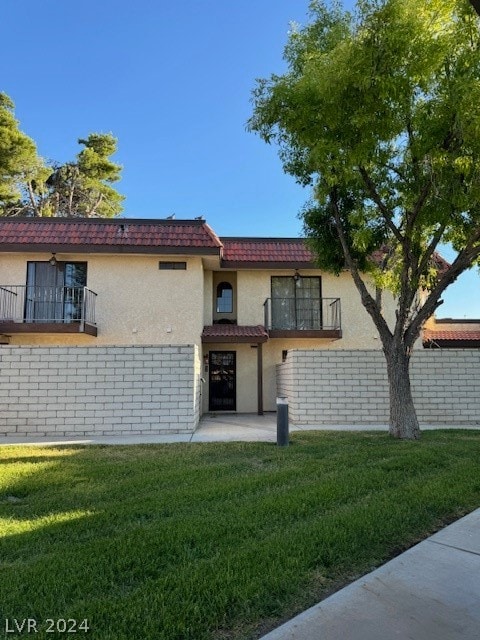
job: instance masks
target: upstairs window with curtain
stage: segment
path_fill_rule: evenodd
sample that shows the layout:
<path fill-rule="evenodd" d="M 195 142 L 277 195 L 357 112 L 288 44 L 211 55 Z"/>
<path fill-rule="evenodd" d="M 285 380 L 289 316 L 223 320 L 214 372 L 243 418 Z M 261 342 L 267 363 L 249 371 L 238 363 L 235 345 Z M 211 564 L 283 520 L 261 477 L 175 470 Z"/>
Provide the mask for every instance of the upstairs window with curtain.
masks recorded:
<path fill-rule="evenodd" d="M 275 276 L 271 278 L 272 328 L 286 330 L 317 330 L 322 328 L 321 277 L 303 276 L 297 278 L 288 276 Z"/>
<path fill-rule="evenodd" d="M 53 265 L 49 262 L 27 262 L 27 282 L 25 304 L 25 320 L 29 322 L 73 322 L 81 320 L 84 290 L 87 278 L 87 262 L 62 262 L 58 261 Z"/>

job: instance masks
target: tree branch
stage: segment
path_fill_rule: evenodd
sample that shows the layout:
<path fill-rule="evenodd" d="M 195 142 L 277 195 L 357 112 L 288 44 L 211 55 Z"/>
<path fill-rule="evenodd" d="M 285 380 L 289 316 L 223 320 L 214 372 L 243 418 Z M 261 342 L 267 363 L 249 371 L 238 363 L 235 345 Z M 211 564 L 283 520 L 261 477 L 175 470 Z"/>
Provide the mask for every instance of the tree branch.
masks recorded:
<path fill-rule="evenodd" d="M 406 177 L 405 174 L 392 164 L 387 164 L 382 166 L 385 166 L 383 167 L 394 173 L 401 179 L 405 181 L 406 181 Z"/>
<path fill-rule="evenodd" d="M 413 150 L 414 144 L 414 136 L 410 116 L 409 116 L 406 123 L 406 127 L 408 139 L 408 146 L 410 150 L 411 154 L 412 166 L 415 178 L 418 180 L 419 176 L 418 165 L 419 159 L 415 154 Z"/>
<path fill-rule="evenodd" d="M 377 206 L 389 228 L 399 243 L 403 245 L 405 240 L 397 226 L 393 222 L 393 213 L 385 204 L 378 193 L 373 182 L 364 167 L 359 166 L 359 171 L 367 188 L 368 193 Z"/>
<path fill-rule="evenodd" d="M 91 209 L 87 210 L 86 215 L 86 217 L 90 217 L 94 215 L 95 215 L 97 207 L 100 205 L 103 199 L 103 195 L 104 194 L 100 193 L 99 197 L 93 205 Z"/>
<path fill-rule="evenodd" d="M 428 263 L 432 256 L 442 237 L 446 227 L 446 223 L 443 223 L 433 236 L 431 241 L 424 253 L 423 257 L 419 263 L 416 275 L 417 279 L 423 273 L 426 268 Z"/>
<path fill-rule="evenodd" d="M 41 215 L 38 208 L 37 204 L 35 200 L 35 196 L 33 190 L 31 181 L 28 181 L 27 184 L 28 193 L 34 216 L 38 216 Z"/>
<path fill-rule="evenodd" d="M 431 186 L 431 182 L 429 179 L 424 185 L 417 200 L 413 209 L 410 216 L 407 217 L 407 222 L 405 230 L 406 235 L 408 235 L 412 232 L 419 214 L 430 192 Z"/>
<path fill-rule="evenodd" d="M 368 291 L 366 286 L 351 255 L 342 225 L 341 217 L 338 205 L 338 196 L 335 186 L 330 193 L 330 201 L 332 205 L 335 221 L 335 226 L 338 234 L 345 258 L 346 263 L 351 273 L 355 284 L 360 294 L 363 305 L 371 317 L 380 334 L 384 347 L 388 346 L 391 340 L 392 336 L 391 332 L 375 300 Z"/>
<path fill-rule="evenodd" d="M 413 342 L 417 336 L 423 323 L 433 314 L 437 307 L 442 304 L 440 297 L 447 287 L 451 284 L 465 271 L 471 266 L 473 261 L 477 259 L 480 255 L 480 244 L 476 244 L 480 241 L 480 227 L 465 248 L 459 253 L 449 269 L 442 277 L 430 293 L 425 303 L 411 323 L 405 333 L 405 340 Z"/>

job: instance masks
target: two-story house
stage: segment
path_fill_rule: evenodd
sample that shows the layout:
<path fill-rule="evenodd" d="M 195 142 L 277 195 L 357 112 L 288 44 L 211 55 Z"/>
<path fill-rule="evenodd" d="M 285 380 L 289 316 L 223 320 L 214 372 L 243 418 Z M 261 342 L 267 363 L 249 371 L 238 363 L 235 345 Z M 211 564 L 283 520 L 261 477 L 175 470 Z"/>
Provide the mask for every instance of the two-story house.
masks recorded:
<path fill-rule="evenodd" d="M 219 238 L 204 220 L 102 219 L 0 219 L 0 343 L 29 346 L 71 346 L 112 347 L 136 345 L 193 345 L 199 400 L 198 414 L 211 411 L 260 412 L 274 410 L 276 393 L 275 367 L 291 349 L 376 349 L 380 347 L 375 328 L 361 304 L 349 273 L 334 275 L 320 272 L 301 238 Z M 386 315 L 393 314 L 393 301 L 386 299 Z"/>

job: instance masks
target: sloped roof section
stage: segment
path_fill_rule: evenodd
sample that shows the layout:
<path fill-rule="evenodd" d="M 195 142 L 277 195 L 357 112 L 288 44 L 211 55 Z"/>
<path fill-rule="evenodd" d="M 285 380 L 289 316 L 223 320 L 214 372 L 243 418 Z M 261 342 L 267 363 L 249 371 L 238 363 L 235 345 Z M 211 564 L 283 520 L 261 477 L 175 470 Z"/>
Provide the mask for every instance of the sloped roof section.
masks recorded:
<path fill-rule="evenodd" d="M 436 330 L 431 330 L 425 329 L 423 335 L 424 340 L 451 340 L 480 341 L 480 331 L 472 331 Z"/>
<path fill-rule="evenodd" d="M 221 241 L 224 247 L 222 265 L 225 268 L 316 268 L 315 257 L 306 244 L 305 238 L 244 238 L 222 237 Z M 438 253 L 434 252 L 431 259 L 441 275 L 448 270 L 450 264 Z M 387 251 L 386 247 L 371 253 L 373 261 L 380 263 Z"/>
<path fill-rule="evenodd" d="M 136 253 L 191 253 L 220 255 L 222 248 L 220 240 L 209 226 L 202 220 L 133 219 L 23 218 L 0 218 L 0 251 L 61 251 L 74 250 L 95 252 Z"/>
<path fill-rule="evenodd" d="M 471 329 L 461 328 L 455 329 L 454 325 L 447 328 L 441 328 L 437 327 L 423 330 L 422 338 L 423 346 L 427 348 L 480 348 L 480 329 L 477 327 Z"/>
<path fill-rule="evenodd" d="M 263 325 L 248 326 L 246 325 L 218 324 L 205 326 L 202 333 L 202 342 L 251 342 L 255 343 L 264 342 L 268 339 L 268 333 Z"/>
<path fill-rule="evenodd" d="M 450 263 L 443 258 L 439 253 L 435 251 L 432 255 L 431 262 L 437 271 L 440 275 L 444 274 L 451 267 Z M 388 252 L 388 247 L 385 246 L 371 253 L 371 260 L 379 265 L 380 265 L 385 256 Z"/>
<path fill-rule="evenodd" d="M 285 267 L 290 268 L 301 267 L 306 268 L 315 266 L 313 255 L 306 246 L 304 239 L 298 238 L 230 238 L 220 238 L 224 248 L 222 266 L 236 268 L 246 267 L 251 268 Z"/>

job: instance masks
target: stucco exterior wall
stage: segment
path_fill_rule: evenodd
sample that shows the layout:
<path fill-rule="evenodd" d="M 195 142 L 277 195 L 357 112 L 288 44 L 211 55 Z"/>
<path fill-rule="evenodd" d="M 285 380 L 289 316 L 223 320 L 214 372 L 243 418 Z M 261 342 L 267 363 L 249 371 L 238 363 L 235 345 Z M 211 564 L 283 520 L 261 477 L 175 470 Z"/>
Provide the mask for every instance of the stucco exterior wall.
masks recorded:
<path fill-rule="evenodd" d="M 341 340 L 322 343 L 322 348 L 337 349 L 348 349 L 367 348 L 380 349 L 381 345 L 375 325 L 361 303 L 358 292 L 349 273 L 344 272 L 337 276 L 330 274 L 322 274 L 322 298 L 341 298 L 342 332 L 343 336 Z M 293 276 L 292 270 L 278 271 L 246 270 L 239 270 L 237 274 L 238 304 L 238 325 L 256 325 L 264 323 L 264 303 L 266 299 L 271 297 L 271 276 Z M 391 327 L 395 317 L 395 301 L 390 294 L 384 293 L 384 316 Z M 301 270 L 301 276 L 318 276 L 320 271 L 310 270 Z M 303 341 L 297 342 L 297 348 L 302 348 Z"/>
<path fill-rule="evenodd" d="M 358 293 L 349 274 L 343 273 L 337 277 L 330 274 L 322 274 L 322 297 L 340 297 L 342 310 L 342 328 L 343 338 L 339 340 L 323 339 L 295 339 L 279 338 L 271 339 L 263 345 L 263 406 L 265 411 L 275 411 L 277 391 L 276 384 L 276 366 L 282 362 L 282 352 L 286 350 L 323 349 L 327 350 L 350 349 L 382 349 L 375 326 L 361 304 Z M 263 324 L 264 320 L 263 304 L 271 295 L 271 276 L 281 275 L 292 276 L 292 270 L 279 271 L 239 270 L 237 274 L 237 317 L 239 325 L 254 325 Z M 232 350 L 237 352 L 237 412 L 257 412 L 257 367 L 256 352 L 250 345 L 228 344 L 204 345 L 204 354 L 211 350 Z M 385 298 L 384 308 L 387 321 L 392 323 L 394 316 L 394 298 L 387 294 Z M 208 411 L 208 373 L 204 373 L 205 382 L 202 406 L 203 413 Z M 302 275 L 320 275 L 316 270 L 302 270 Z"/>
<path fill-rule="evenodd" d="M 217 343 L 215 344 L 203 344 L 203 352 L 205 356 L 210 351 L 236 351 L 236 364 L 237 412 L 244 413 L 256 413 L 258 409 L 257 386 L 258 377 L 257 362 L 257 348 L 252 344 Z M 276 365 L 282 362 L 282 351 L 290 349 L 297 349 L 301 346 L 308 349 L 330 344 L 329 340 L 304 340 L 272 339 L 262 345 L 263 375 L 263 405 L 264 411 L 275 411 L 277 394 L 276 383 Z M 202 376 L 205 381 L 202 385 L 202 413 L 208 412 L 209 388 L 208 378 L 210 374 L 204 363 Z"/>
<path fill-rule="evenodd" d="M 383 353 L 375 350 L 309 351 L 290 351 L 285 363 L 277 366 L 277 391 L 288 396 L 291 422 L 300 425 L 387 425 L 389 420 L 388 387 Z M 424 425 L 443 426 L 480 426 L 480 351 L 464 349 L 415 351 L 411 365 L 411 380 L 415 404 L 420 423 Z"/>
<path fill-rule="evenodd" d="M 46 436 L 137 435 L 193 432 L 199 421 L 199 365 L 198 350 L 195 345 L 157 346 L 126 347 L 37 347 L 5 346 L 0 349 L 0 364 L 3 382 L 0 386 L 0 436 Z"/>
<path fill-rule="evenodd" d="M 204 270 L 204 296 L 203 319 L 203 325 L 211 325 L 213 322 L 213 272 L 209 270 Z"/>
<path fill-rule="evenodd" d="M 203 326 L 204 290 L 203 266 L 200 257 L 126 255 L 76 254 L 57 254 L 58 261 L 87 261 L 87 287 L 97 293 L 96 306 L 97 337 L 74 334 L 20 334 L 12 335 L 11 344 L 88 345 L 199 344 Z M 11 285 L 26 285 L 27 261 L 48 261 L 48 253 L 37 254 L 1 254 L 0 259 L 0 283 Z M 159 270 L 159 260 L 186 260 L 187 270 Z"/>
<path fill-rule="evenodd" d="M 252 349 L 251 344 L 214 343 L 216 344 L 204 344 L 204 354 L 210 351 L 236 351 L 236 369 L 237 373 L 236 382 L 236 411 L 240 413 L 252 413 L 257 412 L 257 354 L 256 349 Z M 203 397 L 202 404 L 202 409 L 204 413 L 209 411 L 209 372 L 204 370 L 202 375 L 204 380 L 202 393 Z"/>

